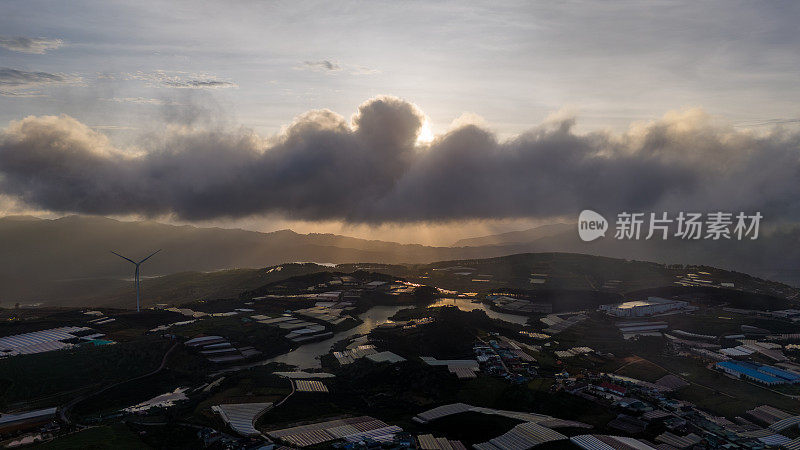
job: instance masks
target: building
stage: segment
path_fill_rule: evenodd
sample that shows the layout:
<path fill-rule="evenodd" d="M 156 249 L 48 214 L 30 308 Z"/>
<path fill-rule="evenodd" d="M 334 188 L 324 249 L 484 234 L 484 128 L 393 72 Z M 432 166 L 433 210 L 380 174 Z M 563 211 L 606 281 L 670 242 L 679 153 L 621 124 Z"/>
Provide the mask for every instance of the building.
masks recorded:
<path fill-rule="evenodd" d="M 227 424 L 237 433 L 243 436 L 259 436 L 262 434 L 253 426 L 257 419 L 272 407 L 273 403 L 242 403 L 240 404 L 224 404 L 212 406 L 213 411 L 220 415 L 223 421 Z"/>
<path fill-rule="evenodd" d="M 382 421 L 369 416 L 360 416 L 306 424 L 289 428 L 267 431 L 268 436 L 275 440 L 279 440 L 293 448 L 300 448 L 319 445 L 325 443 L 344 440 L 350 443 L 364 442 L 368 440 L 379 443 L 391 443 L 394 439 L 395 435 L 403 431 L 399 426 L 389 425 Z M 344 448 L 352 448 L 355 446 L 351 445 Z"/>
<path fill-rule="evenodd" d="M 672 300 L 659 297 L 648 297 L 648 300 L 643 300 L 629 301 L 617 304 L 600 305 L 599 310 L 604 311 L 608 314 L 617 317 L 643 317 L 685 309 L 690 305 L 687 301 Z"/>
<path fill-rule="evenodd" d="M 724 361 L 716 364 L 717 368 L 732 376 L 745 378 L 769 386 L 781 384 L 791 384 L 800 383 L 800 375 L 795 373 L 784 370 L 771 366 L 747 362 L 729 361 Z"/>
<path fill-rule="evenodd" d="M 373 282 L 366 283 L 365 288 L 371 290 L 379 290 L 384 291 L 389 289 L 390 288 L 390 284 L 384 281 L 371 281 Z"/>
<path fill-rule="evenodd" d="M 104 335 L 100 333 L 96 333 L 93 329 L 85 327 L 65 326 L 66 327 L 55 328 L 15 335 L 10 336 L 0 337 L 0 357 L 33 354 L 70 348 L 82 341 L 84 336 L 91 335 L 93 339 Z"/>
<path fill-rule="evenodd" d="M 15 431 L 29 429 L 48 423 L 56 418 L 57 407 L 49 408 L 18 413 L 10 414 L 4 414 L 0 415 L 0 433 L 9 433 Z"/>
<path fill-rule="evenodd" d="M 768 313 L 768 314 L 774 317 L 787 319 L 795 321 L 800 321 L 800 310 L 796 309 L 784 309 L 786 310 L 772 311 Z"/>

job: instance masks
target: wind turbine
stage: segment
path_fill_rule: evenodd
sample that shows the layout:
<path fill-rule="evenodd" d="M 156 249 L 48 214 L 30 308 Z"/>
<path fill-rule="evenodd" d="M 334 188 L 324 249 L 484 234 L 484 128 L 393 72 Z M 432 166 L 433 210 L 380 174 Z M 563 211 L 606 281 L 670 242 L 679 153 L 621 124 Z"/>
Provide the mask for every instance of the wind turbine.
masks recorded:
<path fill-rule="evenodd" d="M 135 267 L 135 280 L 137 305 L 137 312 L 141 311 L 140 310 L 140 265 L 153 256 L 161 251 L 161 248 L 151 254 L 145 258 L 137 262 L 118 253 L 113 251 L 111 253 L 132 263 Z"/>

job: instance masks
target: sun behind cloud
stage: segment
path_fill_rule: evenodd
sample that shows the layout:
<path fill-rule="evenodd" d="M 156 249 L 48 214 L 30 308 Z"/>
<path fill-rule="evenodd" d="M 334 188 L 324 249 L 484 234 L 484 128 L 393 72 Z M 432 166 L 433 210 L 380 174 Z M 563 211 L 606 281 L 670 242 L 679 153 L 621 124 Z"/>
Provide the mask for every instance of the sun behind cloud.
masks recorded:
<path fill-rule="evenodd" d="M 432 127 L 429 119 L 426 117 L 419 131 L 416 141 L 417 145 L 423 145 L 430 144 L 434 140 L 435 136 L 432 130 Z"/>

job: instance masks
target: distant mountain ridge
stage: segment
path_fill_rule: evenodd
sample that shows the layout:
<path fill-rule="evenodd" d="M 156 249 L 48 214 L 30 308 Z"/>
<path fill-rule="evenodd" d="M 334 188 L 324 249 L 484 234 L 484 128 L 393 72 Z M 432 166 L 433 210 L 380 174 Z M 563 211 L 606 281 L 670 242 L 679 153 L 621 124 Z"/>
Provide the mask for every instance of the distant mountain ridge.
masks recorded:
<path fill-rule="evenodd" d="M 796 228 L 777 230 L 763 236 L 757 241 L 618 241 L 609 237 L 590 243 L 580 242 L 573 226 L 568 224 L 553 224 L 522 231 L 462 240 L 454 247 L 438 247 L 361 239 L 331 234 L 298 234 L 288 229 L 267 233 L 246 230 L 169 225 L 150 221 L 128 222 L 93 216 L 69 216 L 57 219 L 43 219 L 21 216 L 0 217 L 0 305 L 24 301 L 58 302 L 68 285 L 70 289 L 95 289 L 98 280 L 110 280 L 109 285 L 123 282 L 132 275 L 132 266 L 109 252 L 114 250 L 132 258 L 140 258 L 157 249 L 164 250 L 142 267 L 142 277 L 189 272 L 204 272 L 235 268 L 262 268 L 290 262 L 308 261 L 332 263 L 429 263 L 448 260 L 489 258 L 521 253 L 566 252 L 663 263 L 702 264 L 744 272 L 765 278 L 800 286 L 800 231 Z"/>
<path fill-rule="evenodd" d="M 800 226 L 790 226 L 762 229 L 758 240 L 713 239 L 685 240 L 675 237 L 665 240 L 616 240 L 611 232 L 604 238 L 589 243 L 579 240 L 575 224 L 553 224 L 516 232 L 504 233 L 457 241 L 456 244 L 485 244 L 480 248 L 505 249 L 510 253 L 536 252 L 566 252 L 674 264 L 701 264 L 748 273 L 763 278 L 800 286 Z"/>
<path fill-rule="evenodd" d="M 533 242 L 539 239 L 555 236 L 574 230 L 576 226 L 575 224 L 556 223 L 536 227 L 525 230 L 508 232 L 497 234 L 458 240 L 451 246 L 456 247 L 516 244 Z"/>
<path fill-rule="evenodd" d="M 0 303 L 36 300 L 58 294 L 58 283 L 66 281 L 101 279 L 123 279 L 133 275 L 130 264 L 111 254 L 111 249 L 134 259 L 141 258 L 158 248 L 164 250 L 141 267 L 143 277 L 191 271 L 211 271 L 233 268 L 261 268 L 289 262 L 306 261 L 337 263 L 372 262 L 427 262 L 459 256 L 453 249 L 367 240 L 328 234 L 303 235 L 287 230 L 266 233 L 237 229 L 203 228 L 186 225 L 179 226 L 147 221 L 129 222 L 94 216 L 69 216 L 56 219 L 42 219 L 24 216 L 0 217 L 0 290 Z"/>

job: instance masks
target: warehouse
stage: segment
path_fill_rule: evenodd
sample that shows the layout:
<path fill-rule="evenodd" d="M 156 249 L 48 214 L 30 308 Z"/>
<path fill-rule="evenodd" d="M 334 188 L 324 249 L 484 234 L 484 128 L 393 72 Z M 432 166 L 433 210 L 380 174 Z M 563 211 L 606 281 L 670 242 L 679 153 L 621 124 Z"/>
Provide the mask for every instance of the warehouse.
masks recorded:
<path fill-rule="evenodd" d="M 759 371 L 776 377 L 782 380 L 787 383 L 794 384 L 800 382 L 800 376 L 796 373 L 784 370 L 771 366 L 763 365 L 758 368 Z"/>
<path fill-rule="evenodd" d="M 716 364 L 717 368 L 722 370 L 728 374 L 737 377 L 742 377 L 770 386 L 779 384 L 796 383 L 800 382 L 800 375 L 770 366 L 744 362 L 724 361 Z"/>
<path fill-rule="evenodd" d="M 647 300 L 643 300 L 629 301 L 617 304 L 600 305 L 599 309 L 610 315 L 618 317 L 645 317 L 684 309 L 688 308 L 689 303 L 684 301 L 672 300 L 659 297 L 648 297 Z"/>

